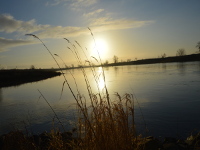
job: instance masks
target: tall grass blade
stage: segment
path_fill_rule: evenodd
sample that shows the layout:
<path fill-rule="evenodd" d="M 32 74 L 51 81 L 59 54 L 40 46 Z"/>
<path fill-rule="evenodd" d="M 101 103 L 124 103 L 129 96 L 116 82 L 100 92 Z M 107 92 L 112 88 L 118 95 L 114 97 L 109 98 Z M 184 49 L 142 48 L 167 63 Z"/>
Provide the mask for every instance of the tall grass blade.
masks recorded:
<path fill-rule="evenodd" d="M 66 131 L 62 123 L 54 110 L 50 104 L 41 92 L 40 90 L 37 91 L 41 94 L 40 95 L 45 101 L 51 109 L 57 119 L 62 127 L 64 131 Z"/>

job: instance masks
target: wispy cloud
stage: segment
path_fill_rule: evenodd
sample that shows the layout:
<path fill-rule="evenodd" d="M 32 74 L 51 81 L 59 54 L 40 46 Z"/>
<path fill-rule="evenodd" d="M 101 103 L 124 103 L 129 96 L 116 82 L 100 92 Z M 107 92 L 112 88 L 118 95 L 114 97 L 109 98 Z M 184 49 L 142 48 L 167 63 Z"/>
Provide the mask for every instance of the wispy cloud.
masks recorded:
<path fill-rule="evenodd" d="M 86 27 L 65 26 L 65 27 L 61 26 L 43 25 L 37 24 L 35 20 L 25 21 L 17 20 L 12 16 L 8 14 L 2 14 L 4 15 L 0 15 L 0 32 L 8 33 L 17 33 L 22 35 L 30 33 L 35 34 L 41 38 L 58 38 L 69 37 L 78 36 L 84 34 L 89 34 L 89 32 Z M 142 21 L 130 19 L 113 19 L 110 17 L 102 17 L 98 18 L 94 17 L 90 17 L 90 23 L 87 25 L 92 28 L 93 32 L 97 32 L 113 30 L 119 30 L 131 28 L 140 27 L 153 22 L 151 21 Z M 14 40 L 10 39 L 0 38 L 0 46 L 1 44 L 0 51 L 2 51 L 8 49 L 15 46 L 25 45 L 30 44 L 34 44 L 30 41 L 22 40 Z M 103 9 L 98 9 L 98 10 L 91 12 L 85 16 L 89 16 L 97 14 L 104 11 Z"/>
<path fill-rule="evenodd" d="M 98 2 L 96 1 L 98 0 L 51 0 L 53 1 L 48 1 L 46 4 L 46 6 L 54 6 L 62 4 L 67 5 L 69 5 L 69 8 L 75 9 L 79 9 L 85 7 L 83 8 L 88 7 Z"/>
<path fill-rule="evenodd" d="M 71 6 L 71 7 L 75 9 L 79 9 L 85 7 L 89 7 L 95 4 L 96 2 L 97 4 L 97 0 L 70 0 L 72 1 Z"/>
<path fill-rule="evenodd" d="M 1 44 L 0 48 L 0 52 L 8 50 L 10 48 L 18 46 L 26 45 L 35 44 L 35 42 L 34 41 L 26 40 L 19 40 L 7 39 L 0 37 L 0 46 Z"/>
<path fill-rule="evenodd" d="M 60 4 L 63 3 L 69 2 L 69 0 L 51 0 L 53 1 L 48 1 L 46 4 L 46 6 L 55 6 Z"/>
<path fill-rule="evenodd" d="M 5 14 L 7 15 L 0 15 L 0 32 L 10 33 L 14 33 L 15 32 L 20 33 L 24 35 L 26 33 L 31 33 L 36 34 L 42 38 L 58 38 L 65 37 L 78 36 L 82 34 L 86 34 L 88 32 L 85 27 L 84 29 L 83 27 L 65 26 L 66 27 L 60 26 L 44 25 L 36 24 L 35 20 L 27 21 L 22 21 L 14 19 L 15 18 L 10 15 Z M 114 30 L 118 30 L 130 28 L 140 27 L 147 24 L 151 23 L 153 21 L 141 21 L 130 19 L 114 19 L 107 17 L 103 17 L 99 18 L 90 20 L 90 22 L 89 26 L 94 28 L 98 30 L 99 31 Z M 99 12 L 103 10 L 99 10 L 92 13 Z"/>
<path fill-rule="evenodd" d="M 78 36 L 82 34 L 86 34 L 87 32 L 88 31 L 84 28 L 80 27 L 74 27 L 66 26 L 68 27 L 56 26 L 51 26 L 47 28 L 46 28 L 42 31 L 36 34 L 40 37 L 43 38 L 56 38 L 71 37 Z"/>
<path fill-rule="evenodd" d="M 91 17 L 95 16 L 104 11 L 104 9 L 98 9 L 96 10 L 88 13 L 84 13 L 83 16 L 88 18 Z"/>
<path fill-rule="evenodd" d="M 23 21 L 14 19 L 14 17 L 8 14 L 0 14 L 0 32 L 4 32 L 9 33 L 17 32 L 21 33 L 34 32 L 42 30 L 49 27 L 49 25 L 37 25 L 36 26 L 35 21 L 34 19 L 29 21 Z"/>
<path fill-rule="evenodd" d="M 101 18 L 94 19 L 91 21 L 90 26 L 94 28 L 96 32 L 97 31 L 116 30 L 120 30 L 124 29 L 133 28 L 141 27 L 145 25 L 147 25 L 153 22 L 154 21 L 143 21 L 131 19 L 114 19 L 107 17 L 99 17 Z"/>

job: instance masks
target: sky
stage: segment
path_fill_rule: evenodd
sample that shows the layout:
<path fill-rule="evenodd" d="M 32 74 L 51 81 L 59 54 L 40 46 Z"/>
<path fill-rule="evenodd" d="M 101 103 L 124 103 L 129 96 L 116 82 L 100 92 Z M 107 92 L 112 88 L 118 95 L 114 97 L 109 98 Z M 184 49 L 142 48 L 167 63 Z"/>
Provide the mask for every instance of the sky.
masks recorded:
<path fill-rule="evenodd" d="M 178 49 L 183 48 L 185 49 L 186 54 L 192 54 L 198 52 L 196 46 L 200 39 L 200 0 L 0 0 L 0 69 L 27 68 L 33 65 L 37 68 L 48 68 L 57 67 L 51 56 L 39 40 L 31 36 L 27 36 L 24 34 L 33 34 L 40 38 L 51 52 L 58 55 L 57 60 L 62 66 L 65 64 L 69 66 L 78 64 L 72 51 L 75 45 L 76 49 L 81 56 L 82 61 L 86 60 L 84 52 L 92 63 L 97 63 L 93 58 L 99 59 L 98 52 L 103 62 L 107 61 L 112 64 L 114 55 L 118 57 L 120 61 L 135 60 L 161 57 L 164 53 L 168 56 L 175 56 Z M 93 36 L 92 36 L 88 27 L 91 29 Z M 68 39 L 70 43 L 66 40 L 64 38 Z M 80 45 L 83 50 L 78 46 Z"/>

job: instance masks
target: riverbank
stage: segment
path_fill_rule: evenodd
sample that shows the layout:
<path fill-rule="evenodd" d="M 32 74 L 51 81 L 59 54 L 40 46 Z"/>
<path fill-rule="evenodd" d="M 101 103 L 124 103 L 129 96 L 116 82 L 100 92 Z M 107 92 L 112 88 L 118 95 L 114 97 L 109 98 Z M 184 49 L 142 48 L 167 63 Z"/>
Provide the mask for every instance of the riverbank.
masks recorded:
<path fill-rule="evenodd" d="M 0 70 L 0 88 L 2 87 L 17 86 L 25 83 L 34 82 L 42 80 L 49 78 L 50 78 L 61 75 L 61 74 L 62 73 L 51 70 L 35 69 L 13 69 L 9 70 Z"/>
<path fill-rule="evenodd" d="M 62 149 L 72 150 L 76 149 L 76 150 L 80 149 L 83 150 L 85 149 L 82 143 L 85 139 L 77 138 L 74 136 L 75 132 L 63 132 L 63 133 L 53 130 L 50 133 L 44 132 L 38 135 L 32 135 L 28 136 L 23 133 L 24 132 L 18 131 L 14 131 L 0 136 L 0 149 L 3 150 L 9 150 L 13 149 L 18 150 L 24 149 L 25 150 L 31 150 L 40 149 L 44 150 L 49 149 L 53 150 Z M 143 150 L 198 150 L 200 146 L 200 132 L 185 138 L 187 139 L 178 139 L 171 137 L 165 137 L 163 140 L 153 137 L 154 136 L 144 137 L 139 136 L 132 139 L 134 141 L 132 146 L 128 149 Z M 97 147 L 95 148 L 91 146 L 90 148 L 93 149 L 100 149 Z M 96 145 L 98 145 L 97 142 Z"/>

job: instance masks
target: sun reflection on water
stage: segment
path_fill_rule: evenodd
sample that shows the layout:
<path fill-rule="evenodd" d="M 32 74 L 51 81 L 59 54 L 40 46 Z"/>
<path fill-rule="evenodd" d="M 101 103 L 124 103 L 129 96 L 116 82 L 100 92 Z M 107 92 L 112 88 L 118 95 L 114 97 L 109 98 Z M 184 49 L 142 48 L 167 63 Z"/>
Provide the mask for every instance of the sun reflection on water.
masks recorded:
<path fill-rule="evenodd" d="M 105 88 L 105 82 L 103 76 L 103 71 L 102 67 L 99 67 L 98 70 L 98 86 L 101 91 Z"/>

